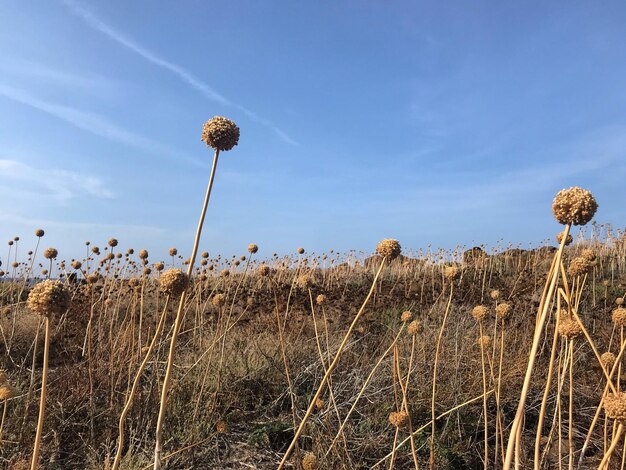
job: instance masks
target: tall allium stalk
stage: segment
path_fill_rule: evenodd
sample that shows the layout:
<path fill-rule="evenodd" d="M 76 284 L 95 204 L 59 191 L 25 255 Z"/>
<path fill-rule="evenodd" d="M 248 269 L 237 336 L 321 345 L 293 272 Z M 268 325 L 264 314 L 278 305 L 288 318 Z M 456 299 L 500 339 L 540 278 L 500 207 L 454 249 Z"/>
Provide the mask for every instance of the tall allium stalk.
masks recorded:
<path fill-rule="evenodd" d="M 27 304 L 31 311 L 44 317 L 45 325 L 44 353 L 43 362 L 42 379 L 39 414 L 31 464 L 31 470 L 36 470 L 39 466 L 39 453 L 44 421 L 47 378 L 49 351 L 50 327 L 50 316 L 64 313 L 70 305 L 70 295 L 66 288 L 60 281 L 52 280 L 45 280 L 35 286 L 29 294 Z"/>
<path fill-rule="evenodd" d="M 238 144 L 240 130 L 234 122 L 224 117 L 217 116 L 205 122 L 202 133 L 202 139 L 207 145 L 215 150 L 209 181 L 195 237 L 194 244 L 187 270 L 187 275 L 191 276 L 199 246 L 201 232 L 209 201 L 220 151 L 228 151 Z M 165 376 L 162 387 L 159 412 L 156 430 L 156 439 L 154 461 L 154 470 L 161 470 L 161 456 L 163 444 L 162 430 L 167 406 L 168 393 L 171 380 L 172 367 L 178 335 L 181 327 L 185 301 L 188 290 L 186 288 L 181 295 L 173 329 L 168 356 Z"/>
<path fill-rule="evenodd" d="M 546 283 L 547 288 L 544 292 L 540 301 L 535 329 L 526 372 L 517 411 L 511 427 L 504 463 L 503 470 L 510 470 L 513 460 L 513 452 L 521 434 L 527 396 L 538 350 L 542 339 L 542 335 L 547 318 L 552 298 L 558 279 L 563 250 L 572 225 L 584 225 L 592 219 L 597 209 L 598 205 L 591 192 L 578 187 L 572 187 L 558 192 L 553 201 L 552 210 L 554 216 L 558 222 L 565 226 L 559 248 L 555 256 L 552 272 L 548 276 Z"/>

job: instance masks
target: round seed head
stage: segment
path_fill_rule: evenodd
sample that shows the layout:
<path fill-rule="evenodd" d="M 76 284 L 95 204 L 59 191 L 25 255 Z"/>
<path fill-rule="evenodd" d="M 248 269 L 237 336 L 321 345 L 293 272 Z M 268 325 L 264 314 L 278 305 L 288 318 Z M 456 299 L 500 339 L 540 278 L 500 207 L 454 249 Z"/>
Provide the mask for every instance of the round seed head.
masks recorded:
<path fill-rule="evenodd" d="M 248 249 L 247 249 L 249 253 L 253 254 L 257 253 L 258 249 L 258 246 L 255 244 L 249 244 Z"/>
<path fill-rule="evenodd" d="M 228 277 L 230 275 L 230 271 L 227 269 L 223 269 L 220 274 L 221 277 Z"/>
<path fill-rule="evenodd" d="M 268 265 L 263 264 L 261 265 L 260 265 L 258 269 L 259 275 L 264 276 L 268 276 L 270 273 L 270 269 Z"/>
<path fill-rule="evenodd" d="M 108 245 L 111 247 L 116 247 L 118 244 L 118 240 L 114 238 L 112 238 L 108 240 Z"/>
<path fill-rule="evenodd" d="M 138 256 L 141 259 L 147 259 L 149 255 L 147 250 L 143 249 L 139 251 Z"/>
<path fill-rule="evenodd" d="M 319 294 L 316 298 L 316 303 L 319 305 L 326 303 L 327 299 L 326 295 L 322 294 Z"/>
<path fill-rule="evenodd" d="M 568 316 L 566 316 L 560 320 L 558 328 L 558 333 L 569 340 L 575 338 L 583 334 L 582 328 L 579 322 L 573 319 Z"/>
<path fill-rule="evenodd" d="M 169 251 L 170 256 L 176 256 L 178 252 L 176 248 L 172 247 L 174 248 L 170 248 Z"/>
<path fill-rule="evenodd" d="M 401 315 L 401 320 L 402 322 L 406 322 L 410 321 L 412 317 L 412 313 L 409 311 L 404 311 Z"/>
<path fill-rule="evenodd" d="M 10 385 L 5 383 L 4 385 L 0 386 L 0 401 L 8 400 L 17 396 L 17 390 L 13 387 Z"/>
<path fill-rule="evenodd" d="M 45 249 L 43 254 L 45 259 L 55 259 L 58 255 L 58 250 L 54 248 L 50 247 Z"/>
<path fill-rule="evenodd" d="M 221 420 L 216 425 L 216 430 L 219 434 L 223 434 L 227 433 L 229 429 L 227 424 L 225 421 Z"/>
<path fill-rule="evenodd" d="M 319 466 L 317 458 L 312 452 L 306 452 L 302 460 L 302 466 L 303 470 L 318 470 Z"/>
<path fill-rule="evenodd" d="M 297 249 L 297 253 L 300 254 L 304 254 L 305 251 L 304 248 L 300 247 Z"/>
<path fill-rule="evenodd" d="M 624 298 L 622 297 L 617 297 L 615 301 L 616 305 L 620 306 L 624 304 Z"/>
<path fill-rule="evenodd" d="M 164 268 L 164 263 L 162 262 L 158 262 L 154 264 L 154 268 L 159 272 L 163 270 Z"/>
<path fill-rule="evenodd" d="M 454 280 L 458 278 L 460 274 L 459 269 L 455 266 L 447 266 L 444 270 L 444 277 L 449 280 Z"/>
<path fill-rule="evenodd" d="M 202 251 L 201 257 L 205 259 L 209 257 L 209 253 L 205 251 L 203 253 Z"/>
<path fill-rule="evenodd" d="M 296 286 L 301 289 L 306 289 L 312 286 L 313 284 L 313 279 L 311 275 L 307 273 L 306 273 L 299 275 L 296 281 Z"/>
<path fill-rule="evenodd" d="M 483 348 L 483 349 L 487 349 L 491 346 L 492 342 L 491 337 L 488 335 L 481 335 L 477 340 L 477 344 Z"/>
<path fill-rule="evenodd" d="M 203 126 L 202 135 L 202 139 L 208 146 L 221 151 L 227 151 L 232 149 L 238 142 L 240 135 L 240 131 L 236 124 L 233 121 L 221 116 L 215 116 L 207 121 Z"/>
<path fill-rule="evenodd" d="M 384 239 L 379 242 L 376 248 L 377 253 L 381 256 L 390 260 L 391 260 L 399 256 L 401 252 L 401 248 L 400 244 L 398 240 L 392 239 Z"/>
<path fill-rule="evenodd" d="M 76 260 L 71 263 L 71 267 L 76 270 L 77 270 L 81 269 L 82 265 L 82 263 L 80 261 Z"/>
<path fill-rule="evenodd" d="M 43 229 L 37 229 L 35 232 L 35 236 L 41 238 L 39 237 L 43 237 L 45 233 Z"/>
<path fill-rule="evenodd" d="M 498 304 L 495 309 L 496 314 L 497 318 L 502 319 L 506 319 L 509 315 L 511 311 L 511 305 L 508 303 L 504 302 L 499 304 Z"/>
<path fill-rule="evenodd" d="M 610 352 L 604 352 L 600 357 L 601 362 L 604 367 L 609 371 L 610 371 L 615 363 L 616 359 L 616 355 Z"/>
<path fill-rule="evenodd" d="M 221 293 L 219 293 L 214 295 L 211 301 L 212 304 L 217 307 L 220 307 L 224 305 L 226 300 L 226 296 Z"/>
<path fill-rule="evenodd" d="M 558 233 L 557 232 L 556 239 L 557 243 L 560 245 L 563 239 L 563 237 L 565 232 L 563 231 Z M 572 235 L 568 233 L 567 237 L 565 241 L 565 246 L 566 246 L 570 245 L 573 241 L 573 239 Z"/>
<path fill-rule="evenodd" d="M 179 269 L 171 269 L 162 273 L 159 279 L 160 289 L 167 294 L 175 297 L 181 295 L 188 285 L 188 276 Z"/>
<path fill-rule="evenodd" d="M 409 416 L 408 412 L 404 411 L 398 412 L 391 412 L 389 416 L 389 422 L 394 426 L 400 428 L 407 426 L 409 421 Z"/>
<path fill-rule="evenodd" d="M 409 323 L 407 330 L 408 334 L 412 336 L 413 335 L 421 333 L 423 331 L 423 327 L 420 321 L 416 320 L 414 320 Z"/>
<path fill-rule="evenodd" d="M 583 276 L 589 272 L 590 272 L 593 267 L 592 263 L 586 258 L 581 256 L 573 259 L 570 264 L 568 268 L 568 274 L 572 277 Z"/>
<path fill-rule="evenodd" d="M 481 321 L 486 317 L 488 313 L 488 309 L 487 307 L 482 305 L 478 305 L 473 308 L 471 314 L 473 318 L 477 321 Z"/>
<path fill-rule="evenodd" d="M 500 297 L 500 291 L 496 289 L 495 289 L 491 291 L 489 295 L 492 300 L 498 300 Z"/>
<path fill-rule="evenodd" d="M 620 306 L 620 307 L 615 308 L 612 313 L 612 321 L 616 327 L 622 327 L 626 326 L 626 308 L 624 308 Z"/>
<path fill-rule="evenodd" d="M 8 379 L 8 377 L 5 371 L 0 369 L 0 385 L 7 383 Z"/>
<path fill-rule="evenodd" d="M 581 257 L 586 259 L 590 262 L 594 262 L 596 260 L 596 256 L 593 250 L 588 248 L 582 250 L 580 255 Z"/>
<path fill-rule="evenodd" d="M 606 395 L 603 401 L 604 409 L 606 414 L 609 418 L 623 422 L 626 421 L 626 392 L 618 392 L 617 394 L 609 393 Z"/>
<path fill-rule="evenodd" d="M 96 272 L 92 273 L 87 276 L 87 282 L 90 284 L 94 284 L 98 282 L 100 278 L 100 275 Z"/>
<path fill-rule="evenodd" d="M 570 187 L 572 188 L 562 190 L 558 192 L 553 201 L 552 208 L 553 215 L 558 222 L 564 225 L 570 224 L 575 225 L 584 225 L 592 219 L 598 207 L 598 204 L 590 191 L 577 187 Z"/>
<path fill-rule="evenodd" d="M 70 297 L 69 293 L 61 281 L 53 280 L 46 280 L 36 284 L 30 292 L 27 300 L 27 304 L 30 310 L 40 315 L 47 316 L 54 314 L 60 314 L 66 311 L 70 303 Z"/>

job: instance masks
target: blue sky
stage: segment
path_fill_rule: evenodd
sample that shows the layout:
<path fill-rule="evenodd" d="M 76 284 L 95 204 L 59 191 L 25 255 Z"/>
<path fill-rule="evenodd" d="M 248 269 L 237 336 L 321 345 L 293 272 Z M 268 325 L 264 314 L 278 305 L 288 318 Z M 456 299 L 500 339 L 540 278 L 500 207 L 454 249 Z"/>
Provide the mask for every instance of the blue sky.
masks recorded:
<path fill-rule="evenodd" d="M 330 250 L 372 250 L 378 240 L 393 236 L 406 248 L 447 247 L 498 242 L 537 243 L 560 230 L 550 213 L 551 200 L 560 188 L 578 185 L 592 190 L 600 205 L 596 221 L 625 226 L 626 120 L 626 3 L 569 2 L 247 1 L 70 1 L 28 2 L 5 0 L 0 7 L 0 240 L 18 235 L 28 244 L 34 244 L 33 230 L 42 226 L 47 232 L 42 244 L 57 247 L 64 258 L 82 256 L 84 240 L 103 246 L 109 237 L 119 238 L 121 247 L 148 248 L 154 260 L 166 257 L 170 245 L 189 253 L 213 155 L 200 139 L 202 124 L 216 114 L 234 119 L 242 130 L 239 146 L 221 156 L 201 248 L 226 255 L 244 252 L 248 242 L 259 243 L 261 256 L 294 252 L 299 245 L 316 252 Z"/>

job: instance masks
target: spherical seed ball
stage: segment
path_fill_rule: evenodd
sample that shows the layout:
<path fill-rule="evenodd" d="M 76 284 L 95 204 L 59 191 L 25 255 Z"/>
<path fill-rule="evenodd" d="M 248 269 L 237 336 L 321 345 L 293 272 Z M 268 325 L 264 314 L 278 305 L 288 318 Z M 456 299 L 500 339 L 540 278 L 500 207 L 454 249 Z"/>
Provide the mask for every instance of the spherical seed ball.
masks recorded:
<path fill-rule="evenodd" d="M 486 349 L 490 347 L 492 343 L 491 337 L 488 335 L 481 335 L 477 340 L 477 344 L 483 348 L 484 349 Z"/>
<path fill-rule="evenodd" d="M 316 298 L 316 303 L 319 305 L 326 303 L 327 299 L 326 295 L 322 294 L 319 294 Z"/>
<path fill-rule="evenodd" d="M 255 244 L 249 244 L 247 249 L 249 253 L 253 254 L 257 253 L 258 249 L 258 246 Z"/>
<path fill-rule="evenodd" d="M 626 308 L 620 307 L 618 307 L 613 310 L 612 315 L 612 322 L 613 322 L 615 326 L 622 327 L 626 326 Z"/>
<path fill-rule="evenodd" d="M 97 255 L 101 254 L 100 253 L 100 251 L 99 247 L 95 246 L 94 246 L 91 248 L 91 252 Z"/>
<path fill-rule="evenodd" d="M 618 392 L 617 394 L 609 393 L 604 397 L 603 404 L 606 415 L 610 418 L 615 420 L 622 421 L 626 421 L 626 392 Z"/>
<path fill-rule="evenodd" d="M 209 253 L 205 251 L 203 253 L 202 251 L 201 257 L 205 259 L 209 257 Z"/>
<path fill-rule="evenodd" d="M 267 276 L 270 274 L 270 270 L 269 266 L 263 264 L 259 266 L 258 271 L 259 275 L 263 276 Z"/>
<path fill-rule="evenodd" d="M 141 259 L 147 259 L 149 256 L 148 251 L 144 249 L 141 249 L 138 254 L 138 257 Z"/>
<path fill-rule="evenodd" d="M 35 232 L 36 237 L 43 237 L 45 233 L 43 229 L 37 229 Z"/>
<path fill-rule="evenodd" d="M 604 280 L 603 279 L 602 284 L 604 287 L 608 287 L 610 283 L 609 280 Z"/>
<path fill-rule="evenodd" d="M 162 273 L 159 280 L 161 290 L 167 294 L 173 296 L 177 296 L 181 295 L 188 285 L 188 276 L 179 269 L 171 269 Z"/>
<path fill-rule="evenodd" d="M 116 247 L 118 244 L 118 240 L 114 238 L 112 238 L 108 240 L 108 245 L 111 247 Z"/>
<path fill-rule="evenodd" d="M 376 252 L 382 257 L 387 258 L 391 260 L 399 256 L 401 252 L 401 246 L 398 240 L 392 239 L 384 239 L 379 242 L 376 248 Z"/>
<path fill-rule="evenodd" d="M 498 304 L 495 309 L 496 314 L 497 318 L 502 319 L 506 319 L 509 315 L 511 311 L 511 305 L 508 303 L 504 302 L 499 304 Z"/>
<path fill-rule="evenodd" d="M 227 424 L 225 421 L 221 420 L 216 425 L 216 430 L 219 434 L 223 434 L 227 433 L 229 429 Z"/>
<path fill-rule="evenodd" d="M 0 386 L 0 401 L 8 400 L 17 396 L 17 390 L 13 387 L 10 385 L 5 383 L 4 385 Z"/>
<path fill-rule="evenodd" d="M 162 262 L 158 262 L 154 264 L 154 268 L 159 272 L 163 270 L 164 268 L 164 263 Z"/>
<path fill-rule="evenodd" d="M 143 275 L 146 276 L 150 275 L 151 273 L 151 268 L 147 267 L 144 267 L 143 271 Z"/>
<path fill-rule="evenodd" d="M 46 280 L 35 285 L 28 295 L 27 305 L 31 311 L 40 315 L 47 316 L 53 314 L 59 314 L 65 312 L 69 306 L 70 302 L 70 296 L 68 291 L 60 281 L 54 280 Z"/>
<path fill-rule="evenodd" d="M 409 416 L 408 412 L 404 411 L 398 412 L 391 412 L 389 416 L 389 422 L 393 425 L 400 428 L 404 427 L 408 424 L 409 420 Z"/>
<path fill-rule="evenodd" d="M 582 250 L 580 255 L 581 257 L 586 259 L 590 262 L 594 262 L 596 260 L 596 256 L 593 250 L 588 248 Z"/>
<path fill-rule="evenodd" d="M 46 269 L 42 269 L 41 274 L 45 276 L 48 274 L 48 270 Z M 3 274 L 4 276 L 4 271 Z"/>
<path fill-rule="evenodd" d="M 58 255 L 58 250 L 54 248 L 50 247 L 45 249 L 43 254 L 44 258 L 49 259 L 55 259 Z"/>
<path fill-rule="evenodd" d="M 13 268 L 17 268 L 19 265 L 20 264 L 16 262 L 12 262 L 14 263 L 11 263 L 11 265 Z"/>
<path fill-rule="evenodd" d="M 616 305 L 620 306 L 624 304 L 624 298 L 622 297 L 617 297 L 615 301 Z"/>
<path fill-rule="evenodd" d="M 302 460 L 302 464 L 303 470 L 318 470 L 319 466 L 317 458 L 314 454 L 310 452 L 306 452 Z"/>
<path fill-rule="evenodd" d="M 572 187 L 568 189 L 564 189 L 558 192 L 553 201 L 552 208 L 553 215 L 558 222 L 562 224 L 584 225 L 592 219 L 598 207 L 598 204 L 590 191 L 577 187 Z"/>
<path fill-rule="evenodd" d="M 215 116 L 207 121 L 203 126 L 202 135 L 202 139 L 208 146 L 221 151 L 226 151 L 230 150 L 237 145 L 240 135 L 240 129 L 233 121 L 221 116 Z"/>
<path fill-rule="evenodd" d="M 170 248 L 169 251 L 170 256 L 176 256 L 178 252 L 176 248 Z"/>
<path fill-rule="evenodd" d="M 454 280 L 458 278 L 460 274 L 459 269 L 455 266 L 447 266 L 444 270 L 444 277 L 449 280 Z"/>
<path fill-rule="evenodd" d="M 404 311 L 401 315 L 401 321 L 404 322 L 408 322 L 412 317 L 412 312 L 408 311 Z"/>
<path fill-rule="evenodd" d="M 583 276 L 591 270 L 593 266 L 590 261 L 586 258 L 582 257 L 575 257 L 570 263 L 568 270 L 568 274 L 572 277 Z"/>
<path fill-rule="evenodd" d="M 8 380 L 8 376 L 5 371 L 0 369 L 0 385 L 5 384 Z"/>
<path fill-rule="evenodd" d="M 324 400 L 320 398 L 317 398 L 314 405 L 317 410 L 320 410 L 324 408 L 325 404 Z"/>
<path fill-rule="evenodd" d="M 583 333 L 582 328 L 579 322 L 573 319 L 568 316 L 566 316 L 560 320 L 558 327 L 558 334 L 568 339 L 573 339 L 579 336 Z"/>
<path fill-rule="evenodd" d="M 219 293 L 214 295 L 211 301 L 212 304 L 217 307 L 220 307 L 224 305 L 226 300 L 226 296 L 223 294 Z"/>
<path fill-rule="evenodd" d="M 13 240 L 9 240 L 8 243 L 9 246 L 11 246 L 15 243 L 14 242 Z"/>
<path fill-rule="evenodd" d="M 209 262 L 205 259 L 201 259 L 200 264 L 202 266 L 206 266 L 208 263 Z"/>
<path fill-rule="evenodd" d="M 220 274 L 221 277 L 228 277 L 230 275 L 230 271 L 227 269 L 223 269 Z"/>
<path fill-rule="evenodd" d="M 486 317 L 488 313 L 488 309 L 487 307 L 482 305 L 478 305 L 473 308 L 471 312 L 472 317 L 477 321 L 481 321 Z"/>
<path fill-rule="evenodd" d="M 303 273 L 305 274 L 302 274 L 297 278 L 295 283 L 298 288 L 302 289 L 306 289 L 312 286 L 313 284 L 313 279 L 311 275 L 307 273 Z"/>
<path fill-rule="evenodd" d="M 616 359 L 616 355 L 610 352 L 605 352 L 600 356 L 600 360 L 602 364 L 605 368 L 606 369 L 610 371 L 615 363 Z"/>
<path fill-rule="evenodd" d="M 423 331 L 423 327 L 420 321 L 416 320 L 412 320 L 414 321 L 410 322 L 407 328 L 407 331 L 409 335 L 413 335 L 421 333 Z"/>
<path fill-rule="evenodd" d="M 128 281 L 128 285 L 130 289 L 137 289 L 141 284 L 140 280 L 136 278 L 132 278 Z"/>
<path fill-rule="evenodd" d="M 500 291 L 496 289 L 495 289 L 491 291 L 489 295 L 492 300 L 498 300 L 500 297 Z"/>
<path fill-rule="evenodd" d="M 73 269 L 77 270 L 81 269 L 82 265 L 83 264 L 79 261 L 76 260 L 72 262 L 71 265 Z"/>
<path fill-rule="evenodd" d="M 557 243 L 560 245 L 563 239 L 563 237 L 565 232 L 563 231 L 558 233 L 557 232 L 556 239 Z M 568 233 L 567 237 L 565 241 L 565 246 L 566 246 L 570 245 L 573 241 L 573 239 L 572 235 Z"/>
<path fill-rule="evenodd" d="M 299 254 L 303 254 L 305 252 L 304 248 L 300 247 L 297 249 L 297 253 Z"/>

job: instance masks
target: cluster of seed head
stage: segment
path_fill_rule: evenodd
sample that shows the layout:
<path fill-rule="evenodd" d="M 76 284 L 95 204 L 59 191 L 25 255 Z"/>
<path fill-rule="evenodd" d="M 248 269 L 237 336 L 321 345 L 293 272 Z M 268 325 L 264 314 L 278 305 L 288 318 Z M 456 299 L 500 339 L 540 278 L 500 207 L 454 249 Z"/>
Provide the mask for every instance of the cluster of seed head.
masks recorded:
<path fill-rule="evenodd" d="M 500 297 L 500 291 L 496 289 L 495 289 L 491 291 L 489 295 L 492 300 L 498 300 Z"/>
<path fill-rule="evenodd" d="M 398 240 L 392 239 L 384 239 L 377 244 L 376 250 L 379 255 L 390 260 L 395 258 L 399 256 L 401 252 L 401 248 L 400 244 Z"/>
<path fill-rule="evenodd" d="M 617 297 L 615 301 L 616 305 L 620 306 L 624 304 L 624 298 L 622 297 Z"/>
<path fill-rule="evenodd" d="M 593 262 L 592 263 L 596 261 L 596 255 L 592 249 L 588 248 L 581 250 L 580 257 L 587 259 L 589 262 Z"/>
<path fill-rule="evenodd" d="M 389 422 L 394 426 L 400 428 L 407 426 L 409 421 L 409 416 L 408 412 L 404 411 L 394 412 L 389 413 Z"/>
<path fill-rule="evenodd" d="M 459 277 L 460 273 L 459 269 L 455 266 L 447 266 L 444 270 L 444 276 L 446 279 L 451 281 L 456 279 Z"/>
<path fill-rule="evenodd" d="M 8 376 L 4 370 L 0 370 L 0 401 L 7 400 L 13 398 L 17 395 L 17 391 L 14 387 L 9 384 L 8 380 Z"/>
<path fill-rule="evenodd" d="M 611 352 L 605 352 L 600 356 L 600 360 L 602 364 L 605 368 L 606 369 L 610 371 L 615 363 L 616 359 L 616 355 Z"/>
<path fill-rule="evenodd" d="M 44 258 L 49 259 L 55 259 L 58 255 L 58 250 L 54 248 L 50 247 L 45 249 L 43 254 Z"/>
<path fill-rule="evenodd" d="M 296 281 L 296 286 L 299 288 L 304 290 L 309 288 L 313 286 L 314 280 L 311 274 L 307 273 L 306 273 L 299 275 Z"/>
<path fill-rule="evenodd" d="M 495 311 L 497 318 L 501 319 L 505 319 L 510 315 L 511 309 L 511 305 L 508 303 L 504 302 L 502 303 L 501 303 L 496 306 Z"/>
<path fill-rule="evenodd" d="M 553 201 L 552 210 L 554 216 L 558 222 L 564 225 L 570 224 L 575 225 L 584 225 L 592 219 L 598 207 L 598 204 L 590 191 L 577 187 L 572 187 L 568 189 L 564 189 L 558 192 Z"/>
<path fill-rule="evenodd" d="M 579 336 L 583 333 L 582 328 L 579 322 L 566 315 L 565 317 L 560 320 L 558 327 L 558 334 L 568 339 L 573 339 Z"/>
<path fill-rule="evenodd" d="M 175 297 L 181 295 L 188 285 L 189 280 L 187 275 L 179 269 L 169 269 L 161 274 L 159 279 L 160 289 L 167 294 Z"/>
<path fill-rule="evenodd" d="M 559 245 L 562 243 L 565 232 L 563 231 L 556 234 L 556 240 Z M 567 237 L 565 241 L 565 246 L 566 246 L 570 245 L 573 241 L 573 239 L 572 235 L 568 233 Z"/>
<path fill-rule="evenodd" d="M 226 151 L 230 150 L 237 145 L 240 135 L 240 129 L 233 121 L 221 116 L 216 116 L 205 122 L 202 131 L 202 139 L 208 146 L 221 151 Z"/>
<path fill-rule="evenodd" d="M 258 249 L 258 246 L 255 244 L 249 244 L 247 249 L 249 253 L 253 254 L 257 253 Z"/>
<path fill-rule="evenodd" d="M 316 303 L 319 305 L 323 305 L 325 302 L 326 304 L 327 299 L 326 295 L 323 294 L 319 294 L 316 298 Z"/>
<path fill-rule="evenodd" d="M 412 320 L 407 327 L 407 330 L 408 334 L 412 336 L 420 333 L 423 331 L 423 327 L 420 321 L 416 320 Z"/>
<path fill-rule="evenodd" d="M 401 315 L 401 320 L 402 322 L 406 322 L 410 321 L 413 315 L 412 316 L 412 312 L 408 311 L 404 311 Z"/>
<path fill-rule="evenodd" d="M 568 274 L 572 277 L 584 276 L 586 274 L 590 272 L 593 267 L 593 263 L 587 258 L 582 256 L 572 259 L 568 268 Z"/>
<path fill-rule="evenodd" d="M 488 313 L 488 309 L 486 306 L 482 305 L 477 305 L 472 309 L 471 314 L 473 318 L 477 321 L 481 321 L 486 317 Z"/>
<path fill-rule="evenodd" d="M 212 304 L 217 307 L 220 307 L 224 305 L 226 300 L 226 296 L 221 293 L 219 293 L 214 295 L 211 301 Z"/>
<path fill-rule="evenodd" d="M 35 232 L 35 236 L 41 238 L 39 237 L 43 237 L 45 233 L 43 229 L 37 229 Z"/>
<path fill-rule="evenodd" d="M 68 291 L 60 281 L 56 280 L 46 280 L 39 283 L 30 291 L 27 301 L 28 308 L 35 313 L 46 316 L 53 314 L 59 314 L 65 312 L 69 306 L 70 302 L 70 296 Z"/>
<path fill-rule="evenodd" d="M 225 421 L 221 420 L 216 423 L 216 431 L 220 434 L 226 434 L 228 431 L 228 425 Z"/>
<path fill-rule="evenodd" d="M 620 307 L 615 308 L 612 312 L 612 321 L 614 325 L 618 327 L 622 327 L 626 326 L 626 308 L 624 308 L 620 306 Z"/>
<path fill-rule="evenodd" d="M 318 470 L 319 466 L 317 458 L 312 452 L 306 452 L 302 460 L 302 466 L 303 470 Z"/>
<path fill-rule="evenodd" d="M 477 344 L 484 349 L 488 349 L 491 345 L 492 344 L 492 340 L 490 336 L 488 335 L 481 335 L 477 340 Z"/>
<path fill-rule="evenodd" d="M 258 271 L 259 275 L 264 276 L 268 276 L 270 273 L 270 267 L 265 264 L 261 264 L 258 269 Z"/>
<path fill-rule="evenodd" d="M 617 394 L 611 393 L 606 395 L 603 401 L 604 409 L 606 414 L 609 418 L 623 422 L 626 421 L 626 392 L 618 392 Z"/>

